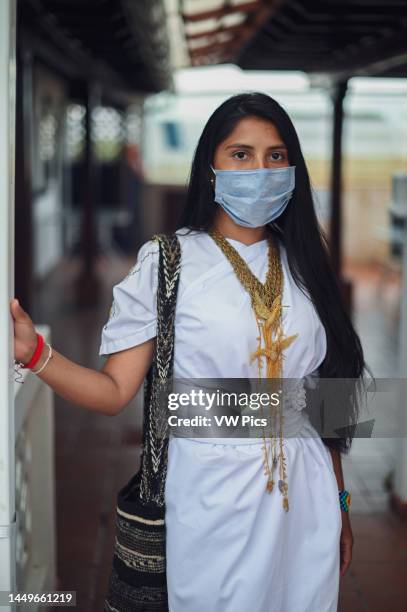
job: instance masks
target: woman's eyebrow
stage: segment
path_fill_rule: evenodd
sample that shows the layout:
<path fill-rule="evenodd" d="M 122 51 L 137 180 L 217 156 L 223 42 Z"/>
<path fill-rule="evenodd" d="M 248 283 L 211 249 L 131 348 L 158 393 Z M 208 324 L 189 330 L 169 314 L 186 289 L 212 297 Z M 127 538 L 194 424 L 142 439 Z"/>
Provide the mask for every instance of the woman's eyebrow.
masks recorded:
<path fill-rule="evenodd" d="M 225 147 L 226 149 L 235 148 L 240 147 L 238 148 L 243 148 L 253 150 L 255 147 L 246 144 L 240 143 L 235 143 Z M 287 149 L 286 144 L 285 146 L 282 142 L 281 144 L 273 145 L 267 148 L 270 150 L 275 149 Z"/>

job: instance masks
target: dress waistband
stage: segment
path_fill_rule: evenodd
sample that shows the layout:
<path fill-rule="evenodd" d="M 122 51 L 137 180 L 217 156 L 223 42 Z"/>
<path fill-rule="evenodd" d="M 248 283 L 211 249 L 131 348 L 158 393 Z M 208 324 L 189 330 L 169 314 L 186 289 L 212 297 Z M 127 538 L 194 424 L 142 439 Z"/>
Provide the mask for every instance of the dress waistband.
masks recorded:
<path fill-rule="evenodd" d="M 170 428 L 170 437 L 186 438 L 204 443 L 241 445 L 250 444 L 263 444 L 263 432 L 267 439 L 274 438 L 278 439 L 280 432 L 277 418 L 270 416 L 270 405 L 263 405 L 262 409 L 240 404 L 236 401 L 228 405 L 222 405 L 219 401 L 220 395 L 216 396 L 217 402 L 210 403 L 210 396 L 214 398 L 216 392 L 221 391 L 230 395 L 238 393 L 235 389 L 249 389 L 246 393 L 251 393 L 250 379 L 237 379 L 235 384 L 231 379 L 221 380 L 218 386 L 215 380 L 202 379 L 175 379 L 172 388 L 173 398 L 178 397 L 179 401 L 169 407 L 168 413 Z M 301 379 L 281 379 L 280 406 L 272 407 L 272 411 L 282 410 L 283 418 L 283 438 L 299 437 L 304 429 L 308 431 L 309 416 L 303 409 L 306 405 L 306 386 L 313 387 L 315 383 L 316 371 Z M 201 389 L 206 406 L 201 403 L 192 400 Z M 180 395 L 183 394 L 184 401 L 182 403 Z M 231 398 L 236 400 L 236 394 Z M 254 387 L 258 381 L 254 381 Z M 191 392 L 195 391 L 195 396 Z"/>

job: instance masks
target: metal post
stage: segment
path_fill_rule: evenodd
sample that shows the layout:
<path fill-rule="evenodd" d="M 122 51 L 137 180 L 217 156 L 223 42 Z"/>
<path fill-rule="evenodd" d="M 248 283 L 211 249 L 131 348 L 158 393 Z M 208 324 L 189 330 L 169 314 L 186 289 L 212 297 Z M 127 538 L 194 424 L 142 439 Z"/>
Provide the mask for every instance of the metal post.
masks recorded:
<path fill-rule="evenodd" d="M 14 452 L 15 448 L 14 423 L 14 397 L 12 325 L 9 310 L 9 302 L 14 290 L 14 174 L 15 152 L 15 100 L 16 78 L 16 0 L 3 0 L 0 4 L 0 345 L 2 349 L 0 353 L 0 591 L 14 591 L 16 587 L 15 564 L 15 533 Z M 4 606 L 3 610 L 11 610 L 11 606 Z"/>
<path fill-rule="evenodd" d="M 335 84 L 331 92 L 333 104 L 333 131 L 331 177 L 331 201 L 329 234 L 330 252 L 332 265 L 338 279 L 345 307 L 350 315 L 352 308 L 352 287 L 351 283 L 342 277 L 342 243 L 341 239 L 342 235 L 342 140 L 344 117 L 343 103 L 347 92 L 347 80 Z"/>
<path fill-rule="evenodd" d="M 342 210 L 342 144 L 343 122 L 344 113 L 343 110 L 343 104 L 347 89 L 347 81 L 335 85 L 331 94 L 333 103 L 333 131 L 332 154 L 331 179 L 331 209 L 329 233 L 332 264 L 336 273 L 340 276 L 341 270 L 341 232 Z"/>

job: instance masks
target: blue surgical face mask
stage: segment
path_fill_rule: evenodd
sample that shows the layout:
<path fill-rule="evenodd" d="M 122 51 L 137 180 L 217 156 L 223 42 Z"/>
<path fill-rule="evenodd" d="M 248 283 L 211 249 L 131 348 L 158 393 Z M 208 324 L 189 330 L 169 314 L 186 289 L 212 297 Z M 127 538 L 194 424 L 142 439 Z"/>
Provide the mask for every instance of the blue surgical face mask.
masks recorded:
<path fill-rule="evenodd" d="M 241 226 L 253 228 L 263 226 L 271 222 L 283 213 L 291 198 L 295 187 L 295 166 L 268 169 L 240 170 L 216 170 L 210 166 L 216 177 L 215 182 L 215 199 L 236 223 Z"/>

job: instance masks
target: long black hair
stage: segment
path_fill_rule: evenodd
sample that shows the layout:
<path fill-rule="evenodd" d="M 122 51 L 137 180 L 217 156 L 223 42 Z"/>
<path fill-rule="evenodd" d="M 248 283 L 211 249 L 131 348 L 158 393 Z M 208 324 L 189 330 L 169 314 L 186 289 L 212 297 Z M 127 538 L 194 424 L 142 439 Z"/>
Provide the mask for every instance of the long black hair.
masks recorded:
<path fill-rule="evenodd" d="M 307 290 L 325 329 L 327 338 L 327 353 L 319 369 L 320 378 L 361 379 L 365 369 L 370 371 L 365 362 L 361 343 L 343 303 L 337 279 L 331 264 L 327 239 L 316 217 L 309 175 L 295 128 L 286 111 L 271 97 L 263 93 L 252 92 L 234 95 L 222 103 L 211 115 L 204 128 L 197 145 L 192 163 L 186 204 L 178 220 L 177 228 L 187 227 L 191 230 L 208 231 L 213 225 L 217 208 L 214 204 L 214 192 L 210 181 L 211 175 L 210 165 L 213 161 L 217 146 L 228 137 L 239 121 L 248 116 L 253 116 L 272 122 L 276 127 L 287 149 L 290 165 L 296 165 L 296 186 L 290 203 L 282 214 L 269 225 L 270 231 L 285 245 L 290 271 L 298 287 Z M 339 438 L 322 438 L 325 444 L 344 453 L 349 452 L 352 440 L 351 426 L 348 433 Z M 348 416 L 350 425 L 358 422 L 357 402 L 352 401 Z"/>

